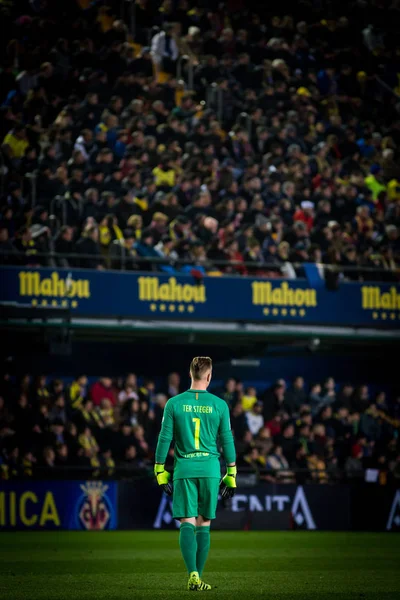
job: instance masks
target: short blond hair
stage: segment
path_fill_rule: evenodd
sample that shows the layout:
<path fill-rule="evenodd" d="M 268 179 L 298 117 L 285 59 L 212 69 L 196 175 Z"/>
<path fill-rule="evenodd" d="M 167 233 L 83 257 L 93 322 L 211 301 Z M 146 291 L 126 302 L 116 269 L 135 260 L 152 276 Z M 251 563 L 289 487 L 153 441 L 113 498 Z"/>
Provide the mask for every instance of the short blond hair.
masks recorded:
<path fill-rule="evenodd" d="M 212 369 L 212 359 L 209 357 L 198 356 L 200 357 L 194 357 L 191 363 L 190 368 L 190 373 L 193 380 L 201 380 L 208 371 Z"/>

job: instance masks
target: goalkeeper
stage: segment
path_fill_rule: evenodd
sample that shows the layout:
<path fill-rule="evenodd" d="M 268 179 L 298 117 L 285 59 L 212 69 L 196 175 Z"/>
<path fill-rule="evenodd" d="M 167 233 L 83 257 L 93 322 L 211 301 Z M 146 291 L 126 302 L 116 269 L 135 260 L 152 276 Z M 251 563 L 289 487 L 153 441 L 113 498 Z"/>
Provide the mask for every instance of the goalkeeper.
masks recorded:
<path fill-rule="evenodd" d="M 215 518 L 219 488 L 223 497 L 228 498 L 233 496 L 236 486 L 235 448 L 231 430 L 228 405 L 221 399 L 207 391 L 212 376 L 212 360 L 208 357 L 197 357 L 192 360 L 190 368 L 191 386 L 189 390 L 170 399 L 165 406 L 162 424 L 156 451 L 154 472 L 158 483 L 168 495 L 172 494 L 172 486 L 170 482 L 170 473 L 163 468 L 172 439 L 175 443 L 174 453 L 173 496 L 173 516 L 181 522 L 179 541 L 181 551 L 189 576 L 188 589 L 194 591 L 206 591 L 212 587 L 201 580 L 210 545 L 210 521 Z M 220 483 L 220 466 L 217 440 L 219 439 L 227 465 L 227 472 Z"/>

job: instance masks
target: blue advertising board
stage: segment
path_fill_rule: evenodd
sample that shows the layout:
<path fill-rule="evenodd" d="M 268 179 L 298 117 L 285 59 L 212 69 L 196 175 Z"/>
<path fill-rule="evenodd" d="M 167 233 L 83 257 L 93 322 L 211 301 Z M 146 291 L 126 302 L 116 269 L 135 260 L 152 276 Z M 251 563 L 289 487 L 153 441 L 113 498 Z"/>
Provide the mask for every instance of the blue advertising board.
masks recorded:
<path fill-rule="evenodd" d="M 48 268 L 2 267 L 0 271 L 0 301 L 12 301 L 37 306 L 56 306 L 69 307 L 76 316 L 208 320 L 328 324 L 348 326 L 382 326 L 394 328 L 400 328 L 400 284 L 342 282 L 336 291 L 329 290 L 323 285 L 311 285 L 306 279 L 292 280 L 243 277 L 205 277 L 198 281 L 189 275 L 170 276 L 163 274 L 81 270 L 60 270 Z"/>
<path fill-rule="evenodd" d="M 213 529 L 278 530 L 287 529 L 324 530 L 347 530 L 351 528 L 351 488 L 346 485 L 329 486 L 316 484 L 305 485 L 285 484 L 268 484 L 264 483 L 248 487 L 239 485 L 234 497 L 228 504 L 219 498 L 215 522 L 213 520 Z M 119 481 L 119 529 L 177 529 L 180 522 L 173 518 L 172 500 L 155 485 L 153 481 L 143 479 L 139 481 Z"/>
<path fill-rule="evenodd" d="M 0 482 L 0 530 L 37 529 L 102 530 L 112 530 L 117 528 L 117 483 L 109 481 L 71 481 L 39 482 L 33 481 L 11 482 Z"/>

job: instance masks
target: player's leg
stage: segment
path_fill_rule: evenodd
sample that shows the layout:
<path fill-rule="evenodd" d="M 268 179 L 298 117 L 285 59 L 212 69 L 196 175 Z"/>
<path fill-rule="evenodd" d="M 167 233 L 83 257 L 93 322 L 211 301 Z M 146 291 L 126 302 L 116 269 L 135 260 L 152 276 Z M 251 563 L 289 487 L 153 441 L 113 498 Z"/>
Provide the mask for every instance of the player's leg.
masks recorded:
<path fill-rule="evenodd" d="M 200 515 L 196 521 L 196 528 L 197 548 L 196 563 L 198 572 L 201 578 L 204 568 L 208 555 L 210 547 L 210 530 L 211 520 L 207 519 Z"/>
<path fill-rule="evenodd" d="M 189 576 L 189 580 L 188 589 L 190 585 L 199 586 L 200 580 L 196 565 L 197 546 L 196 533 L 196 518 L 198 514 L 198 498 L 197 481 L 194 479 L 179 479 L 174 481 L 173 508 L 173 516 L 181 522 L 179 538 L 179 543 L 183 559 L 185 563 Z"/>
<path fill-rule="evenodd" d="M 197 550 L 197 546 L 195 518 L 183 518 L 181 521 L 179 541 L 181 552 L 189 575 L 192 573 L 197 572 L 196 560 Z"/>
<path fill-rule="evenodd" d="M 211 520 L 216 517 L 216 510 L 218 501 L 219 485 L 219 478 L 199 478 L 199 516 L 196 521 L 197 553 L 196 560 L 197 568 L 201 578 L 208 555 L 210 546 L 210 530 Z M 209 590 L 208 584 L 205 584 Z"/>

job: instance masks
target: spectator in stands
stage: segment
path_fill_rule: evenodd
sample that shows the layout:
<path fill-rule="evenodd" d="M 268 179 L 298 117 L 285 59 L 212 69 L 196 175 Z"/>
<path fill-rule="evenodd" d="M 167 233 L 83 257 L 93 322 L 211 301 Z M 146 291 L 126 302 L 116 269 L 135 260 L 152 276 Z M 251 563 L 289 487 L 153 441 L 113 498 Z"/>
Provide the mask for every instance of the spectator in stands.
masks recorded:
<path fill-rule="evenodd" d="M 282 433 L 279 438 L 279 443 L 282 448 L 282 452 L 289 462 L 290 463 L 294 460 L 296 452 L 297 442 L 295 436 L 295 429 L 293 423 L 287 422 L 282 431 Z"/>
<path fill-rule="evenodd" d="M 354 393 L 351 403 L 352 405 L 351 407 L 354 412 L 362 413 L 368 409 L 370 403 L 369 392 L 368 386 L 364 385 L 360 385 Z"/>
<path fill-rule="evenodd" d="M 180 393 L 180 377 L 179 373 L 175 372 L 173 372 L 168 375 L 167 384 L 167 396 L 170 397 L 177 395 Z"/>
<path fill-rule="evenodd" d="M 332 415 L 333 415 L 332 407 L 331 405 L 327 405 L 322 407 L 322 408 L 318 414 L 317 418 L 320 423 L 324 425 L 326 434 L 329 438 L 333 438 L 335 435 L 335 424 L 336 426 L 335 420 Z"/>
<path fill-rule="evenodd" d="M 266 429 L 267 428 L 270 432 L 271 436 L 275 438 L 277 436 L 280 434 L 282 425 L 282 419 L 283 415 L 280 411 L 276 412 L 273 418 L 267 422 L 265 422 Z"/>
<path fill-rule="evenodd" d="M 120 464 L 125 467 L 130 469 L 138 467 L 140 464 L 139 459 L 138 461 L 137 451 L 136 447 L 133 445 L 129 445 L 125 450 L 123 459 Z"/>
<path fill-rule="evenodd" d="M 238 400 L 238 395 L 236 389 L 236 380 L 230 377 L 225 383 L 224 389 L 222 391 L 220 395 L 227 403 L 230 409 L 231 409 L 237 404 Z"/>
<path fill-rule="evenodd" d="M 76 244 L 76 250 L 77 254 L 86 255 L 78 260 L 79 266 L 84 268 L 103 269 L 103 260 L 101 256 L 100 247 L 98 241 L 99 236 L 97 226 L 89 225 L 83 233 L 81 237 Z"/>
<path fill-rule="evenodd" d="M 304 388 L 304 381 L 303 377 L 299 376 L 294 379 L 291 387 L 287 390 L 286 395 L 286 403 L 290 408 L 292 412 L 298 412 L 301 405 L 305 403 L 307 399 L 307 395 Z"/>
<path fill-rule="evenodd" d="M 162 30 L 154 36 L 151 43 L 151 55 L 153 62 L 155 73 L 157 77 L 163 72 L 170 74 L 174 74 L 179 53 L 175 37 L 176 25 L 172 23 L 165 23 L 163 32 Z"/>
<path fill-rule="evenodd" d="M 112 381 L 110 377 L 101 377 L 98 381 L 93 384 L 90 390 L 90 397 L 93 402 L 94 406 L 99 406 L 103 398 L 108 398 L 113 406 L 116 404 L 114 393 L 112 389 Z"/>
<path fill-rule="evenodd" d="M 250 411 L 257 402 L 256 390 L 253 386 L 246 388 L 245 394 L 241 396 L 241 401 L 243 409 L 245 412 Z"/>
<path fill-rule="evenodd" d="M 152 403 L 155 392 L 155 382 L 151 379 L 145 379 L 142 386 L 140 386 L 139 391 L 139 398 L 142 404 L 144 403 L 147 407 Z"/>
<path fill-rule="evenodd" d="M 246 417 L 241 402 L 238 402 L 233 408 L 231 418 L 231 423 L 233 434 L 234 432 L 235 439 L 239 440 L 243 439 L 245 434 L 248 429 L 248 425 Z"/>
<path fill-rule="evenodd" d="M 307 458 L 308 467 L 313 481 L 317 483 L 326 483 L 328 479 L 327 478 L 326 464 L 324 458 L 324 454 L 320 453 L 312 452 Z"/>
<path fill-rule="evenodd" d="M 355 443 L 351 450 L 351 455 L 346 459 L 345 468 L 346 475 L 348 479 L 357 479 L 363 477 L 363 466 L 362 462 L 363 452 L 361 446 Z"/>
<path fill-rule="evenodd" d="M 263 403 L 264 409 L 264 418 L 266 422 L 271 420 L 272 416 L 277 413 L 281 411 L 290 412 L 290 408 L 288 406 L 286 402 L 286 385 L 284 381 L 278 380 L 271 388 L 264 393 Z"/>
<path fill-rule="evenodd" d="M 150 448 L 148 443 L 145 438 L 145 433 L 144 429 L 141 425 L 137 425 L 133 427 L 133 431 L 137 452 L 140 459 L 145 460 L 150 458 Z"/>
<path fill-rule="evenodd" d="M 0 222 L 0 264 L 6 265 L 9 264 L 15 264 L 15 257 L 12 255 L 15 255 L 17 251 L 14 245 L 10 239 L 8 230 L 6 226 Z"/>
<path fill-rule="evenodd" d="M 54 449 L 51 447 L 46 447 L 43 451 L 43 466 L 44 466 L 48 469 L 54 469 L 56 465 L 56 455 Z"/>
<path fill-rule="evenodd" d="M 160 393 L 155 395 L 154 402 L 154 430 L 158 432 L 161 426 L 163 412 L 164 408 L 168 398 L 165 394 Z"/>
<path fill-rule="evenodd" d="M 69 458 L 69 453 L 67 444 L 63 444 L 58 447 L 56 451 L 55 464 L 56 467 L 61 468 L 68 467 L 70 463 Z"/>
<path fill-rule="evenodd" d="M 281 445 L 276 444 L 273 448 L 267 459 L 266 467 L 273 473 L 277 481 L 283 483 L 292 483 L 294 480 L 294 475 L 290 470 L 288 461 L 284 455 Z"/>
<path fill-rule="evenodd" d="M 351 411 L 352 405 L 352 401 L 351 401 L 354 391 L 354 387 L 350 383 L 346 382 L 342 387 L 337 399 L 336 404 L 339 407 L 344 407 Z"/>
<path fill-rule="evenodd" d="M 118 222 L 116 216 L 111 213 L 105 215 L 100 223 L 99 230 L 99 240 L 102 251 L 106 256 L 109 251 L 110 245 L 116 240 L 120 242 L 123 241 L 124 237 L 123 233 L 118 226 Z M 105 199 L 107 204 L 110 200 L 110 197 L 111 196 L 107 195 Z M 109 194 L 107 191 L 106 194 Z"/>
<path fill-rule="evenodd" d="M 262 414 L 263 406 L 261 402 L 257 402 L 252 406 L 251 410 L 247 411 L 246 416 L 249 430 L 250 430 L 253 436 L 256 436 L 259 432 L 264 426 L 264 419 Z"/>
<path fill-rule="evenodd" d="M 17 123 L 9 133 L 4 138 L 2 148 L 4 154 L 10 165 L 14 168 L 18 168 L 22 158 L 24 157 L 26 151 L 29 146 L 29 143 L 27 139 L 26 130 L 25 126 Z"/>
<path fill-rule="evenodd" d="M 328 404 L 332 404 L 336 401 L 335 383 L 334 379 L 331 377 L 329 377 L 325 380 L 322 392 L 323 396 L 322 404 L 324 405 Z"/>
<path fill-rule="evenodd" d="M 381 435 L 381 427 L 379 415 L 378 410 L 375 403 L 370 406 L 361 416 L 360 423 L 360 432 L 366 437 L 368 441 L 379 442 Z"/>
<path fill-rule="evenodd" d="M 315 414 L 318 412 L 319 408 L 323 403 L 323 398 L 321 394 L 322 392 L 322 387 L 320 383 L 316 382 L 310 386 L 310 390 L 308 399 L 308 403 L 311 407 L 313 414 Z"/>
<path fill-rule="evenodd" d="M 292 461 L 291 466 L 296 474 L 296 482 L 299 484 L 303 484 L 310 479 L 309 464 L 307 458 L 308 450 L 301 444 L 297 446 L 294 460 Z"/>
<path fill-rule="evenodd" d="M 264 427 L 259 430 L 257 437 L 256 436 L 255 444 L 258 449 L 261 456 L 265 459 L 271 450 L 273 446 L 273 442 L 269 428 Z"/>
<path fill-rule="evenodd" d="M 74 260 L 67 256 L 63 256 L 66 255 L 73 254 L 74 250 L 74 244 L 73 240 L 74 236 L 73 229 L 66 225 L 61 228 L 58 236 L 55 242 L 55 251 L 58 255 L 57 264 L 58 266 L 66 268 L 72 266 Z"/>
<path fill-rule="evenodd" d="M 87 390 L 87 385 L 88 381 L 87 376 L 82 374 L 75 378 L 71 384 L 69 388 L 69 398 L 70 404 L 74 409 L 79 408 L 82 404 L 86 396 Z"/>
<path fill-rule="evenodd" d="M 264 457 L 260 455 L 258 448 L 250 446 L 248 446 L 244 454 L 239 455 L 238 460 L 239 467 L 242 466 L 247 468 L 251 467 L 252 470 L 259 476 L 261 469 L 265 468 L 266 461 Z"/>
<path fill-rule="evenodd" d="M 126 378 L 123 388 L 118 395 L 118 399 L 119 403 L 124 404 L 128 400 L 138 400 L 139 398 L 137 390 L 136 377 L 133 373 Z"/>
<path fill-rule="evenodd" d="M 60 421 L 65 425 L 67 420 L 67 415 L 66 411 L 64 395 L 59 393 L 54 400 L 53 407 L 49 415 L 49 420 L 54 423 Z"/>
<path fill-rule="evenodd" d="M 110 247 L 110 264 L 111 268 L 119 270 L 121 269 L 126 270 L 132 270 L 137 269 L 137 264 L 134 259 L 137 258 L 137 253 L 135 248 L 136 238 L 134 231 L 128 228 L 123 231 L 123 238 L 114 240 Z"/>

